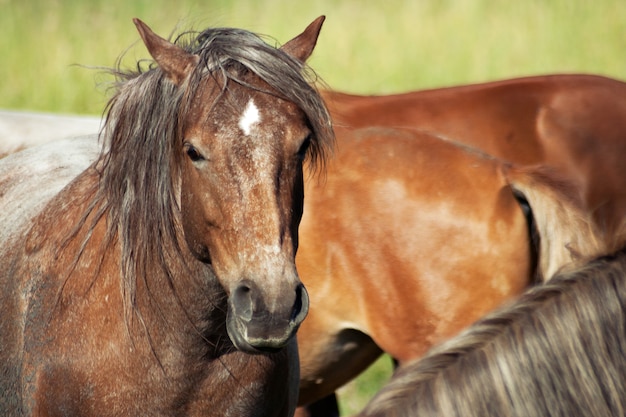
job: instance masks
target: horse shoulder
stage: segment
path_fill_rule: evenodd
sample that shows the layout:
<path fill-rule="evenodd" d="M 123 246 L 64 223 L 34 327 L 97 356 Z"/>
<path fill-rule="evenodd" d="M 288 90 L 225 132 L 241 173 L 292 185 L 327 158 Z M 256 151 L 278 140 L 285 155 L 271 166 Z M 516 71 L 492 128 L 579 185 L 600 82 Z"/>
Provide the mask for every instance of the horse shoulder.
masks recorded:
<path fill-rule="evenodd" d="M 80 139 L 64 140 L 33 148 L 8 156 L 0 160 L 0 219 L 3 226 L 0 236 L 0 283 L 3 289 L 0 293 L 0 302 L 3 318 L 0 328 L 0 338 L 3 342 L 3 347 L 0 351 L 3 370 L 0 385 L 0 409 L 10 414 L 11 407 L 15 406 L 21 377 L 24 371 L 21 363 L 27 338 L 25 328 L 34 324 L 37 329 L 44 329 L 47 323 L 39 317 L 29 317 L 29 311 L 38 310 L 43 306 L 31 301 L 42 284 L 38 279 L 42 274 L 41 265 L 29 253 L 27 247 L 28 236 L 39 218 L 58 193 L 95 159 L 99 148 L 95 137 Z M 52 223 L 45 227 L 49 231 L 59 224 Z"/>

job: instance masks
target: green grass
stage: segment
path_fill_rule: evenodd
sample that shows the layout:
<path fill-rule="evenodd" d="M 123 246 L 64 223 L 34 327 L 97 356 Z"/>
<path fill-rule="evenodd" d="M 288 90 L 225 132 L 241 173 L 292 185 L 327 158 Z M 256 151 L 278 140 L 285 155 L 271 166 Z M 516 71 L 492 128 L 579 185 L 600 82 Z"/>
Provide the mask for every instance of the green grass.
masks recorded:
<path fill-rule="evenodd" d="M 626 2 L 619 0 L 528 0 L 517 2 L 474 0 L 320 0 L 313 2 L 297 2 L 289 0 L 215 0 L 211 1 L 181 0 L 175 2 L 163 0 L 0 0 L 0 108 L 10 108 L 100 114 L 106 99 L 104 89 L 96 89 L 94 85 L 106 80 L 100 72 L 73 65 L 112 66 L 121 52 L 132 45 L 128 60 L 146 56 L 131 19 L 136 16 L 142 18 L 159 33 L 168 34 L 176 27 L 219 25 L 241 27 L 270 35 L 282 43 L 298 33 L 318 15 L 325 14 L 327 18 L 317 49 L 310 63 L 332 88 L 363 93 L 382 93 L 549 72 L 595 72 L 621 78 L 626 77 Z"/>
<path fill-rule="evenodd" d="M 356 379 L 339 389 L 337 394 L 341 415 L 349 416 L 354 415 L 360 411 L 364 406 L 390 377 L 393 370 L 393 364 L 391 358 L 387 355 L 383 355 Z"/>
<path fill-rule="evenodd" d="M 622 0 L 526 0 L 522 1 L 474 0 L 320 0 L 313 1 L 259 0 L 0 0 L 0 108 L 93 114 L 100 114 L 106 101 L 106 91 L 101 85 L 107 78 L 98 71 L 83 66 L 113 66 L 120 53 L 130 47 L 125 62 L 131 66 L 133 60 L 147 56 L 132 22 L 132 17 L 141 17 L 159 34 L 168 35 L 177 27 L 235 26 L 270 35 L 282 44 L 298 33 L 316 17 L 323 14 L 328 16 L 310 64 L 331 88 L 361 93 L 386 93 L 535 74 L 561 72 L 590 72 L 626 79 L 626 2 Z M 390 374 L 389 358 L 383 357 L 365 376 L 341 391 L 342 414 L 354 414 Z"/>

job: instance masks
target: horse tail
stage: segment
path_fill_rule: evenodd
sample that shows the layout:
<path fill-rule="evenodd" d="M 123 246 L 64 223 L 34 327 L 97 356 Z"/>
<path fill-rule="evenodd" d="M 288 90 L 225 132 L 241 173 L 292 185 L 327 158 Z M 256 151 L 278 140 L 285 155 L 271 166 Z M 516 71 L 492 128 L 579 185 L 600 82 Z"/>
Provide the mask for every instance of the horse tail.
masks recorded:
<path fill-rule="evenodd" d="M 534 245 L 538 253 L 538 274 L 540 282 L 548 280 L 562 267 L 566 265 L 578 266 L 601 254 L 614 252 L 616 248 L 613 243 L 607 241 L 592 219 L 590 211 L 586 210 L 576 184 L 561 177 L 557 172 L 546 166 L 533 166 L 529 167 L 506 167 L 505 175 L 518 201 L 527 206 L 527 215 L 531 220 L 535 232 Z"/>

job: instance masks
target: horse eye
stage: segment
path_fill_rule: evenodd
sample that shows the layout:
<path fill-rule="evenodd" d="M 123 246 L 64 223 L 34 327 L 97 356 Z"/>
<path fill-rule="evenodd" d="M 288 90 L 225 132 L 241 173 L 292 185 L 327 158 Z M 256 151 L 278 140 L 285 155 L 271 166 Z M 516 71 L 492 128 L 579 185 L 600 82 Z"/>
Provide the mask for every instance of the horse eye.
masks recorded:
<path fill-rule="evenodd" d="M 200 161 L 205 159 L 201 153 L 193 146 L 191 145 L 187 145 L 186 148 L 186 152 L 191 161 L 195 162 Z"/>
<path fill-rule="evenodd" d="M 301 145 L 297 153 L 297 157 L 301 160 L 304 160 L 310 147 L 312 139 L 311 140 L 311 135 L 308 135 L 304 141 Z"/>

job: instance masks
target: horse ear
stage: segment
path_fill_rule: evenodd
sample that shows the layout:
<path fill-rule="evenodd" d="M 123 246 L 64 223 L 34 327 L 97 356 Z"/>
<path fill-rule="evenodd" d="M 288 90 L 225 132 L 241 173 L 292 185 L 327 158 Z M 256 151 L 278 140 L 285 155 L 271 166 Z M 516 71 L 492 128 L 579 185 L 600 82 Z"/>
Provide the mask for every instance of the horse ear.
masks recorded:
<path fill-rule="evenodd" d="M 325 19 L 325 16 L 320 16 L 310 24 L 301 34 L 284 44 L 280 49 L 295 58 L 304 63 L 311 55 L 315 46 L 323 23 Z"/>
<path fill-rule="evenodd" d="M 178 46 L 164 39 L 157 35 L 140 19 L 134 18 L 133 20 L 144 43 L 150 54 L 159 66 L 174 83 L 178 85 L 189 75 L 198 62 L 198 57 L 187 52 Z"/>

